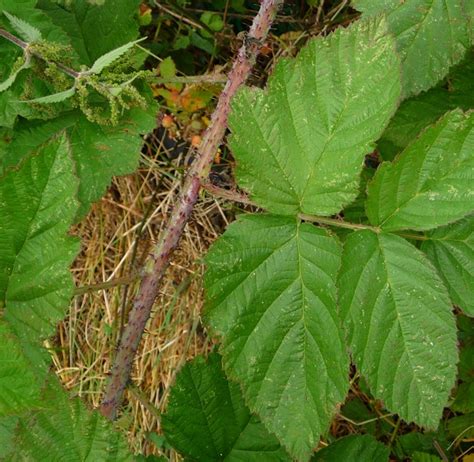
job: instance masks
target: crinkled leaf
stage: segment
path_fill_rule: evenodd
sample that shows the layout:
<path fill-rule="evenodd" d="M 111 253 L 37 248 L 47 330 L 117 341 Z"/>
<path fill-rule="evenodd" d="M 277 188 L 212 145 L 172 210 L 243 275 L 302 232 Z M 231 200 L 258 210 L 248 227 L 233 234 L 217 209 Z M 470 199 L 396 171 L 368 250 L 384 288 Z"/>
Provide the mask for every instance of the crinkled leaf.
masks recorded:
<path fill-rule="evenodd" d="M 103 55 L 96 60 L 93 64 L 89 71 L 90 72 L 96 74 L 100 73 L 102 70 L 111 64 L 119 58 L 136 44 L 146 39 L 146 36 L 137 40 L 130 42 L 115 49 Z"/>
<path fill-rule="evenodd" d="M 339 439 L 325 448 L 317 452 L 312 459 L 313 462 L 341 462 L 345 461 L 362 462 L 388 462 L 390 453 L 390 449 L 386 446 L 378 441 L 371 435 L 351 435 L 346 437 Z"/>
<path fill-rule="evenodd" d="M 230 144 L 237 161 L 236 174 L 239 184 L 250 192 L 253 200 L 266 209 L 279 214 L 292 215 L 301 212 L 310 214 L 329 215 L 336 213 L 356 198 L 358 192 L 359 176 L 365 155 L 371 151 L 397 106 L 400 89 L 398 58 L 394 50 L 393 40 L 387 33 L 384 19 L 378 18 L 367 22 L 358 22 L 345 29 L 339 29 L 325 38 L 317 38 L 309 42 L 294 59 L 279 61 L 265 91 L 247 88 L 234 97 L 229 123 L 233 134 Z"/>
<path fill-rule="evenodd" d="M 398 230 L 405 229 L 428 230 L 457 220 L 470 213 L 474 207 L 474 112 L 465 114 L 458 109 L 447 114 L 434 125 L 428 128 L 395 159 L 394 163 L 386 162 L 379 167 L 373 180 L 368 187 L 368 198 L 366 204 L 367 215 L 371 223 L 387 230 Z"/>
<path fill-rule="evenodd" d="M 205 280 L 207 295 L 206 320 L 213 331 L 221 336 L 224 366 L 229 375 L 241 383 L 246 401 L 252 411 L 258 414 L 268 429 L 275 434 L 293 456 L 305 461 L 318 442 L 320 434 L 326 430 L 338 404 L 344 399 L 348 386 L 348 361 L 337 311 L 335 279 L 340 263 L 340 243 L 324 230 L 308 224 L 301 224 L 290 218 L 262 215 L 240 217 L 213 246 L 207 257 L 208 268 Z"/>
<path fill-rule="evenodd" d="M 18 169 L 13 170 L 2 177 L 0 183 L 0 303 L 5 307 L 4 318 L 9 324 L 14 334 L 21 339 L 30 354 L 35 354 L 41 340 L 53 334 L 57 323 L 64 316 L 72 294 L 73 284 L 69 267 L 78 250 L 77 242 L 67 234 L 78 207 L 75 197 L 78 183 L 75 174 L 67 140 L 62 136 L 41 148 L 37 153 L 21 163 Z"/>
<path fill-rule="evenodd" d="M 439 86 L 403 102 L 390 122 L 382 137 L 377 144 L 380 153 L 384 160 L 391 160 L 421 133 L 423 129 L 435 122 L 448 111 L 459 107 L 465 110 L 474 108 L 474 53 L 470 52 L 464 61 L 453 70 L 448 77 L 448 81 Z"/>
<path fill-rule="evenodd" d="M 105 462 L 132 462 L 134 458 L 129 451 L 124 436 L 113 428 L 111 424 L 96 411 L 90 412 L 78 398 L 71 399 L 52 376 L 42 400 L 49 405 L 46 411 L 39 411 L 20 418 L 14 434 L 15 449 L 9 460 L 13 462 L 27 461 L 38 462 L 50 461 Z"/>
<path fill-rule="evenodd" d="M 341 271 L 338 283 L 340 309 L 344 319 L 355 364 L 366 379 L 375 397 L 381 399 L 389 410 L 397 413 L 405 420 L 425 427 L 436 428 L 454 382 L 456 374 L 456 364 L 458 359 L 455 321 L 446 289 L 436 272 L 425 255 L 399 236 L 387 234 L 376 234 L 370 231 L 361 231 L 352 234 L 345 240 Z"/>
<path fill-rule="evenodd" d="M 442 277 L 448 288 L 452 301 L 461 308 L 470 316 L 474 316 L 474 215 L 471 216 L 451 225 L 440 228 L 433 231 L 428 234 L 428 240 L 424 241 L 421 248 L 428 256 Z"/>
<path fill-rule="evenodd" d="M 32 365 L 24 355 L 19 340 L 6 323 L 0 319 L 0 417 L 17 414 L 27 410 L 39 407 L 40 389 L 37 379 L 32 369 Z"/>
<path fill-rule="evenodd" d="M 460 61 L 470 45 L 469 24 L 468 17 L 464 10 L 464 0 L 385 0 L 381 1 L 367 0 L 353 0 L 352 2 L 356 9 L 363 12 L 363 16 L 370 17 L 385 13 L 390 31 L 396 38 L 397 48 L 402 58 L 402 80 L 404 97 L 415 95 L 430 88 L 447 75 L 450 67 Z"/>
<path fill-rule="evenodd" d="M 70 89 L 60 92 L 42 97 L 36 98 L 32 100 L 24 101 L 26 103 L 37 103 L 48 104 L 61 102 L 66 100 L 74 95 L 76 90 L 75 87 L 70 88 Z"/>
<path fill-rule="evenodd" d="M 14 138 L 8 148 L 3 161 L 3 168 L 7 169 L 18 164 L 23 157 L 28 155 L 43 143 L 60 131 L 65 128 L 71 142 L 70 148 L 75 167 L 75 171 L 80 181 L 78 195 L 80 205 L 78 217 L 83 216 L 89 208 L 91 203 L 100 199 L 113 176 L 126 174 L 131 172 L 137 167 L 142 141 L 140 134 L 150 132 L 156 124 L 152 106 L 149 110 L 133 109 L 128 112 L 117 126 L 101 126 L 91 123 L 79 112 L 64 114 L 58 119 L 41 123 L 30 122 L 23 124 L 16 130 Z"/>
<path fill-rule="evenodd" d="M 3 13 L 8 19 L 10 23 L 17 33 L 21 36 L 28 42 L 39 42 L 42 38 L 41 32 L 35 27 L 30 24 L 26 21 L 19 18 L 11 14 L 4 10 Z"/>
<path fill-rule="evenodd" d="M 245 404 L 238 384 L 227 381 L 221 367 L 221 357 L 212 353 L 207 360 L 200 356 L 184 366 L 176 378 L 176 382 L 171 391 L 167 412 L 162 418 L 163 430 L 169 443 L 182 454 L 192 460 L 207 461 L 223 460 L 228 461 L 290 461 L 289 457 L 281 447 L 277 439 L 269 433 L 256 417 L 251 415 Z"/>

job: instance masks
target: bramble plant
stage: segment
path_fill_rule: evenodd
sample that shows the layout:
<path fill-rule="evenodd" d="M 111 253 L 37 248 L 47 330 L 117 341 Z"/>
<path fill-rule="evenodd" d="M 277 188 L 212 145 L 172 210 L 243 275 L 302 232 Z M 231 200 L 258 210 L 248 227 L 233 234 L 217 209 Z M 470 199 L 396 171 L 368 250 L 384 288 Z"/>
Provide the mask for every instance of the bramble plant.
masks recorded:
<path fill-rule="evenodd" d="M 81 245 L 67 233 L 103 194 L 113 176 L 131 172 L 137 167 L 142 135 L 153 130 L 157 111 L 147 84 L 155 77 L 143 68 L 146 55 L 137 37 L 139 0 L 74 1 L 0 0 L 0 135 L 0 460 L 134 460 L 124 437 L 105 417 L 115 419 L 139 342 L 170 255 L 191 212 L 228 122 L 237 186 L 248 195 L 234 194 L 263 211 L 240 215 L 213 245 L 206 258 L 204 325 L 220 343 L 219 351 L 193 360 L 179 371 L 162 424 L 166 440 L 188 460 L 336 461 L 441 460 L 447 460 L 457 435 L 472 434 L 474 410 L 473 348 L 474 280 L 474 73 L 472 57 L 473 8 L 463 0 L 352 1 L 361 16 L 347 26 L 309 40 L 294 58 L 279 59 L 264 88 L 239 87 L 245 80 L 281 1 L 265 0 L 238 55 L 200 151 L 190 171 L 169 226 L 141 272 L 142 284 L 120 344 L 101 412 L 88 410 L 78 398 L 69 397 L 50 368 L 50 356 L 44 344 L 66 313 L 74 288 L 69 268 Z M 397 422 L 389 441 L 372 431 L 335 440 L 328 429 L 356 380 Z M 402 421 L 419 429 L 416 443 L 396 436 Z M 377 150 L 376 168 L 365 160 Z"/>

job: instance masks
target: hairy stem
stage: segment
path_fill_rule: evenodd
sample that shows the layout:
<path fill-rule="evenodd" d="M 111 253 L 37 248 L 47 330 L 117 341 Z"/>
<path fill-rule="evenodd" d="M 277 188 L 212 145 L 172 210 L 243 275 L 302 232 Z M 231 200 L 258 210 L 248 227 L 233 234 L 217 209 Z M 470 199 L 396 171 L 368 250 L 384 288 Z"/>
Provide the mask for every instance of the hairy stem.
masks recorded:
<path fill-rule="evenodd" d="M 251 70 L 257 55 L 283 0 L 262 0 L 259 11 L 253 22 L 246 40 L 239 51 L 229 75 L 228 80 L 221 94 L 210 125 L 205 134 L 197 157 L 188 174 L 181 193 L 175 205 L 169 222 L 157 245 L 147 260 L 139 291 L 135 299 L 129 315 L 129 320 L 119 343 L 110 378 L 100 409 L 102 414 L 112 420 L 116 418 L 130 374 L 134 358 L 153 305 L 159 290 L 159 284 L 169 263 L 170 255 L 178 244 L 181 235 L 197 200 L 201 184 L 207 178 L 212 161 L 225 133 L 231 100 L 237 90 L 246 80 Z"/>
<path fill-rule="evenodd" d="M 80 77 L 80 73 L 58 62 L 52 61 L 48 59 L 42 55 L 37 51 L 33 49 L 29 48 L 29 43 L 23 41 L 7 31 L 1 28 L 0 29 L 0 35 L 14 44 L 38 58 L 50 64 L 54 64 L 62 71 L 66 74 L 75 79 Z"/>

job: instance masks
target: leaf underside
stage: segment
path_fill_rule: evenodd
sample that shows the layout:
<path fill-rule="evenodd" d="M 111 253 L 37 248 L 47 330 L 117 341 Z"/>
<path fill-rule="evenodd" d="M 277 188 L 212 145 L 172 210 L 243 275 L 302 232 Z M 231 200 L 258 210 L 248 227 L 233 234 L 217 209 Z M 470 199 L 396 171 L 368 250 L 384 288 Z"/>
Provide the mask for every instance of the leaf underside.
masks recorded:
<path fill-rule="evenodd" d="M 352 234 L 345 240 L 341 271 L 338 283 L 341 314 L 344 318 L 353 357 L 356 365 L 368 382 L 374 396 L 382 400 L 387 408 L 405 420 L 429 428 L 436 428 L 454 382 L 458 357 L 455 320 L 446 290 L 436 272 L 424 255 L 401 237 L 389 234 L 376 234 L 370 231 L 361 231 Z"/>
<path fill-rule="evenodd" d="M 303 48 L 295 59 L 279 61 L 269 79 L 266 91 L 246 88 L 239 92 L 233 100 L 229 123 L 232 134 L 230 145 L 237 162 L 236 176 L 240 186 L 251 193 L 252 200 L 272 213 L 294 215 L 298 212 L 321 215 L 330 215 L 338 212 L 357 197 L 360 172 L 365 154 L 370 153 L 397 106 L 400 90 L 398 58 L 394 50 L 393 40 L 386 32 L 386 25 L 382 17 L 365 22 L 357 22 L 346 29 L 339 29 L 327 37 L 313 39 Z"/>
<path fill-rule="evenodd" d="M 348 360 L 336 307 L 336 292 L 335 281 L 340 262 L 340 246 L 337 240 L 325 231 L 308 224 L 301 224 L 290 218 L 260 215 L 242 217 L 229 227 L 207 256 L 208 269 L 205 280 L 207 299 L 206 320 L 214 332 L 222 336 L 223 361 L 228 374 L 242 384 L 245 398 L 251 410 L 257 413 L 270 431 L 274 433 L 294 457 L 305 461 L 318 442 L 320 434 L 326 430 L 338 404 L 344 399 L 348 388 Z"/>

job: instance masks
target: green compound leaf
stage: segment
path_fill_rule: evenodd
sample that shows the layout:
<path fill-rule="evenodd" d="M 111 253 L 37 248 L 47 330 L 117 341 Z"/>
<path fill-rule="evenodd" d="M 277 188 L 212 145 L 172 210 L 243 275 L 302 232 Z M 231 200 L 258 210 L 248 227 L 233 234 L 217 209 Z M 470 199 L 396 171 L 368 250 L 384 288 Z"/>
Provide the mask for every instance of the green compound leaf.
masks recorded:
<path fill-rule="evenodd" d="M 470 45 L 469 23 L 467 15 L 464 10 L 464 0 L 383 0 L 378 1 L 370 0 L 352 0 L 354 7 L 368 17 L 385 13 L 390 31 L 396 38 L 397 48 L 402 58 L 402 71 L 403 93 L 405 97 L 419 93 L 430 88 L 447 75 L 450 67 L 460 61 Z"/>
<path fill-rule="evenodd" d="M 384 160 L 391 160 L 421 133 L 423 129 L 435 122 L 448 111 L 458 108 L 465 110 L 474 108 L 474 52 L 467 54 L 467 59 L 453 69 L 445 83 L 417 96 L 404 101 L 400 106 L 377 145 L 379 152 Z"/>
<path fill-rule="evenodd" d="M 352 435 L 340 439 L 329 445 L 328 447 L 318 451 L 312 459 L 312 462 L 341 462 L 345 461 L 362 462 L 388 462 L 390 453 L 390 449 L 386 446 L 378 441 L 371 435 Z"/>
<path fill-rule="evenodd" d="M 96 60 L 93 64 L 89 71 L 90 73 L 97 74 L 101 72 L 105 68 L 111 64 L 119 58 L 136 44 L 146 39 L 144 36 L 143 38 L 130 42 L 115 49 L 103 55 Z"/>
<path fill-rule="evenodd" d="M 340 263 L 340 243 L 324 230 L 308 224 L 297 223 L 295 219 L 265 215 L 241 216 L 213 246 L 207 257 L 208 270 L 205 279 L 207 294 L 207 322 L 214 332 L 222 336 L 223 363 L 230 377 L 237 379 L 242 385 L 245 399 L 251 410 L 259 415 L 266 427 L 276 435 L 292 456 L 300 460 L 307 460 L 318 441 L 321 433 L 326 431 L 337 406 L 345 397 L 348 387 L 348 361 L 337 311 L 335 279 Z"/>
<path fill-rule="evenodd" d="M 227 381 L 221 367 L 221 357 L 212 353 L 207 360 L 200 356 L 184 366 L 177 376 L 176 382 L 171 391 L 167 412 L 162 418 L 162 426 L 167 439 L 171 445 L 190 460 L 203 461 L 266 461 L 271 462 L 291 460 L 281 447 L 277 439 L 271 435 L 257 418 L 251 415 L 243 400 L 239 385 Z"/>
<path fill-rule="evenodd" d="M 53 334 L 57 322 L 63 318 L 69 303 L 73 288 L 73 283 L 69 268 L 78 250 L 77 241 L 66 234 L 77 211 L 77 202 L 75 198 L 78 182 L 73 173 L 74 169 L 70 156 L 68 143 L 63 136 L 46 145 L 36 154 L 20 164 L 19 169 L 9 172 L 0 179 L 0 304 L 5 307 L 3 318 L 8 322 L 14 334 L 22 340 L 29 354 L 35 354 L 41 340 Z M 31 349 L 29 344 L 36 344 Z"/>
<path fill-rule="evenodd" d="M 33 372 L 31 363 L 25 357 L 21 346 L 19 340 L 6 323 L 0 319 L 0 417 L 16 414 L 39 407 L 40 393 L 37 378 Z"/>
<path fill-rule="evenodd" d="M 128 112 L 117 126 L 101 126 L 90 122 L 79 112 L 64 113 L 60 118 L 51 121 L 38 123 L 30 122 L 20 125 L 15 132 L 15 136 L 8 148 L 3 160 L 3 169 L 9 169 L 16 165 L 23 157 L 31 154 L 42 144 L 59 132 L 65 129 L 70 140 L 71 153 L 74 164 L 74 169 L 80 180 L 78 195 L 80 206 L 77 217 L 81 217 L 89 210 L 90 204 L 100 199 L 113 176 L 131 173 L 137 166 L 141 147 L 143 142 L 140 134 L 150 132 L 156 124 L 152 108 L 146 111 L 139 109 L 133 109 Z"/>
<path fill-rule="evenodd" d="M 253 200 L 269 211 L 285 215 L 294 215 L 299 212 L 321 215 L 335 214 L 356 198 L 364 156 L 371 151 L 397 106 L 400 90 L 398 58 L 394 50 L 393 39 L 386 34 L 386 25 L 383 19 L 377 18 L 367 22 L 358 22 L 345 29 L 339 29 L 325 38 L 313 39 L 293 60 L 282 60 L 278 63 L 265 91 L 248 88 L 238 93 L 234 99 L 229 120 L 232 136 L 230 144 L 237 161 L 236 174 L 239 184 L 250 192 Z"/>
<path fill-rule="evenodd" d="M 79 399 L 71 399 L 56 381 L 54 377 L 50 377 L 50 382 L 42 399 L 49 409 L 22 416 L 19 420 L 14 432 L 15 450 L 8 460 L 12 462 L 28 461 L 37 462 L 49 461 L 92 462 L 100 461 L 109 462 L 133 462 L 134 458 L 129 451 L 124 436 L 113 428 L 111 424 L 96 411 L 91 413 Z"/>
<path fill-rule="evenodd" d="M 451 225 L 440 228 L 430 232 L 427 236 L 429 240 L 423 242 L 421 248 L 428 256 L 438 271 L 448 288 L 452 301 L 462 309 L 470 316 L 474 316 L 474 215 L 471 216 Z"/>
<path fill-rule="evenodd" d="M 338 283 L 340 309 L 344 319 L 355 364 L 366 379 L 375 397 L 381 399 L 389 410 L 397 413 L 405 420 L 429 428 L 436 428 L 455 381 L 458 356 L 455 321 L 446 289 L 436 272 L 424 254 L 400 237 L 388 234 L 375 234 L 368 230 L 351 234 L 345 241 L 341 271 Z"/>
<path fill-rule="evenodd" d="M 372 182 L 368 185 L 368 198 L 366 204 L 367 215 L 371 223 L 386 230 L 400 230 L 405 229 L 428 230 L 457 220 L 470 213 L 474 207 L 474 112 L 465 114 L 458 109 L 447 114 L 434 125 L 428 128 L 396 158 L 393 163 L 386 162 L 379 167 Z"/>
<path fill-rule="evenodd" d="M 37 42 L 42 39 L 42 35 L 38 29 L 27 22 L 11 14 L 4 10 L 3 13 L 8 19 L 13 28 L 28 42 Z"/>

